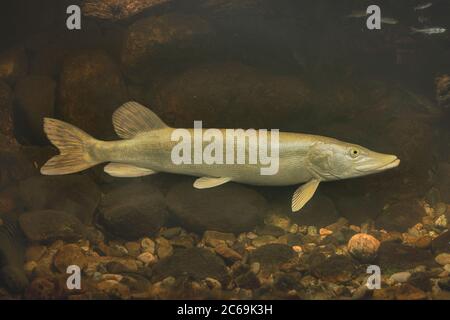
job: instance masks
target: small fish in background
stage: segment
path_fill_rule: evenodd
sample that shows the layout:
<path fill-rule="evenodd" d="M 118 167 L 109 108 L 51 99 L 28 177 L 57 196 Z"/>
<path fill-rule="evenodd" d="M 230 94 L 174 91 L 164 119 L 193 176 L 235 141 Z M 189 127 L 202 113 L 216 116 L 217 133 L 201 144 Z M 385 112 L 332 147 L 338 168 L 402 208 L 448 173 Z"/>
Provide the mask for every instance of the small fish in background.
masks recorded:
<path fill-rule="evenodd" d="M 398 24 L 398 20 L 394 19 L 396 18 L 385 17 L 383 18 L 382 16 L 381 21 L 381 23 L 393 25 Z"/>
<path fill-rule="evenodd" d="M 439 27 L 435 27 L 419 29 L 412 27 L 411 28 L 412 33 L 418 33 L 427 35 L 440 34 L 446 32 L 446 28 Z"/>
<path fill-rule="evenodd" d="M 352 11 L 352 13 L 351 13 L 345 17 L 349 18 L 362 18 L 367 16 L 368 15 L 366 11 L 361 10 L 359 11 Z"/>
<path fill-rule="evenodd" d="M 415 11 L 424 10 L 431 7 L 434 4 L 431 2 L 427 2 L 429 3 L 425 3 L 418 5 L 415 7 L 414 8 Z"/>

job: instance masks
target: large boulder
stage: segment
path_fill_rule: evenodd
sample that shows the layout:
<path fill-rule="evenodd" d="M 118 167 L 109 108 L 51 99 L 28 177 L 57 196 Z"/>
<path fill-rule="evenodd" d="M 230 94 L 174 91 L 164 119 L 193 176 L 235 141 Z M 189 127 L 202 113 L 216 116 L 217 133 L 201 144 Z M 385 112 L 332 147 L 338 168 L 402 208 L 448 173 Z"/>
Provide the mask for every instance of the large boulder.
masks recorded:
<path fill-rule="evenodd" d="M 15 89 L 15 97 L 18 110 L 17 111 L 18 116 L 16 122 L 18 129 L 27 141 L 34 143 L 42 144 L 47 141 L 43 128 L 43 121 L 44 117 L 54 117 L 55 90 L 56 84 L 51 78 L 43 76 L 29 76 L 18 79 Z"/>
<path fill-rule="evenodd" d="M 207 21 L 202 18 L 193 15 L 171 14 L 165 15 L 153 16 L 139 20 L 132 24 L 129 28 L 125 37 L 121 58 L 123 64 L 129 77 L 134 80 L 144 79 L 162 69 L 167 73 L 167 67 L 171 69 L 182 61 L 183 65 L 189 62 L 207 56 L 203 53 L 207 47 L 207 40 L 213 32 Z M 163 69 L 160 65 L 164 65 Z"/>
<path fill-rule="evenodd" d="M 155 187 L 150 184 L 139 182 L 132 182 L 132 183 L 120 186 L 107 193 L 102 200 L 100 208 L 100 221 L 108 231 L 116 236 L 128 239 L 134 239 L 155 234 L 166 223 L 167 215 L 167 208 L 165 202 L 164 195 Z"/>
<path fill-rule="evenodd" d="M 203 120 L 205 127 L 282 128 L 292 128 L 293 122 L 297 127 L 299 121 L 306 123 L 313 120 L 317 113 L 310 108 L 310 90 L 303 79 L 295 76 L 276 75 L 251 67 L 236 63 L 218 64 L 205 64 L 192 68 L 165 82 L 157 83 L 147 90 L 147 101 L 153 105 L 156 112 L 171 125 L 178 127 L 192 127 L 194 120 Z"/>
<path fill-rule="evenodd" d="M 179 219 L 183 226 L 194 231 L 201 232 L 208 230 L 235 233 L 251 230 L 262 222 L 264 216 L 267 212 L 267 202 L 260 194 L 253 190 L 242 185 L 232 183 L 228 183 L 214 188 L 198 190 L 192 186 L 192 181 L 184 181 L 173 186 L 167 195 L 167 203 L 171 212 Z"/>
<path fill-rule="evenodd" d="M 37 175 L 29 178 L 20 182 L 19 187 L 20 196 L 25 210 L 28 211 L 46 209 L 50 209 L 64 211 L 72 214 L 85 224 L 89 224 L 93 221 L 93 217 L 101 198 L 101 192 L 95 183 L 86 175 L 48 176 Z"/>
<path fill-rule="evenodd" d="M 120 106 L 127 101 L 127 91 L 119 70 L 112 59 L 108 55 L 101 51 L 84 51 L 73 55 L 65 60 L 60 79 L 59 94 L 60 112 L 64 120 L 74 125 L 79 127 L 97 138 L 110 138 L 115 136 L 113 130 L 111 117 L 113 112 Z"/>

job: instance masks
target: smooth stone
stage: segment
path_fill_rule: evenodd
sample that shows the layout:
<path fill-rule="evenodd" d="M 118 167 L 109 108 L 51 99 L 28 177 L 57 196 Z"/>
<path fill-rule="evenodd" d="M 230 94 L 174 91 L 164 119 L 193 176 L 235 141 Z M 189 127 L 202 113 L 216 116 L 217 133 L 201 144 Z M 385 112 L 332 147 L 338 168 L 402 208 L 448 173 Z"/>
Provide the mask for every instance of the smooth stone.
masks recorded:
<path fill-rule="evenodd" d="M 229 277 L 224 263 L 222 259 L 213 253 L 206 249 L 198 248 L 191 248 L 189 249 L 181 249 L 177 251 L 171 256 L 158 262 L 154 267 L 153 272 L 153 280 L 160 281 L 170 276 L 177 278 L 183 276 L 190 276 L 197 280 L 207 279 L 208 277 L 216 279 L 221 282 L 222 285 L 226 285 L 229 281 Z"/>
<path fill-rule="evenodd" d="M 296 256 L 295 251 L 291 247 L 287 245 L 274 243 L 275 244 L 267 244 L 256 249 L 251 252 L 249 262 L 254 263 L 256 262 L 260 264 L 262 268 L 267 269 L 275 269 L 282 264 L 287 262 Z"/>
<path fill-rule="evenodd" d="M 392 274 L 389 279 L 394 282 L 401 283 L 409 282 L 407 281 L 411 278 L 411 273 L 409 272 L 400 272 L 396 273 Z"/>
<path fill-rule="evenodd" d="M 377 227 L 391 231 L 395 231 L 406 232 L 410 228 L 422 220 L 422 217 L 426 214 L 422 206 L 415 200 L 405 200 L 394 204 L 385 209 L 377 219 L 376 222 Z"/>
<path fill-rule="evenodd" d="M 400 243 L 390 242 L 382 242 L 378 251 L 378 256 L 377 263 L 386 274 L 394 273 L 414 268 L 420 265 L 431 267 L 437 266 L 432 255 L 429 251 L 404 245 Z"/>
<path fill-rule="evenodd" d="M 76 217 L 63 211 L 51 210 L 40 210 L 36 211 L 32 211 L 22 214 L 19 218 L 20 227 L 30 241 L 43 242 L 48 243 L 57 240 L 72 241 L 80 239 L 83 237 L 84 227 Z"/>
<path fill-rule="evenodd" d="M 251 230 L 263 221 L 264 214 L 267 212 L 267 202 L 259 193 L 245 186 L 233 183 L 228 183 L 221 186 L 209 189 L 200 190 L 196 189 L 192 186 L 192 180 L 189 180 L 175 185 L 170 190 L 167 196 L 167 202 L 169 209 L 181 222 L 183 226 L 194 231 L 201 232 L 208 230 L 230 233 L 238 233 Z"/>
<path fill-rule="evenodd" d="M 73 53 L 65 59 L 60 76 L 59 89 L 59 97 L 58 110 L 63 119 L 71 124 L 76 126 L 98 139 L 107 139 L 112 138 L 117 139 L 113 129 L 111 118 L 114 111 L 121 105 L 129 100 L 125 84 L 120 71 L 118 67 L 108 54 L 102 51 L 96 50 L 88 50 Z"/>
<path fill-rule="evenodd" d="M 128 184 L 120 186 L 107 193 L 103 198 L 99 209 L 101 224 L 105 226 L 106 230 L 119 237 L 132 240 L 142 237 L 156 234 L 159 230 L 166 222 L 168 214 L 163 194 L 155 187 L 147 183 L 139 182 L 133 182 Z"/>
<path fill-rule="evenodd" d="M 439 264 L 443 266 L 449 264 L 450 264 L 450 254 L 446 253 L 441 253 L 435 257 L 435 261 Z"/>
<path fill-rule="evenodd" d="M 88 175 L 69 175 L 67 176 L 35 176 L 20 182 L 19 187 L 20 198 L 23 202 L 25 209 L 30 211 L 48 209 L 63 211 L 70 213 L 77 217 L 80 221 L 86 224 L 90 224 L 93 222 L 94 214 L 100 202 L 101 193 L 99 188 Z"/>

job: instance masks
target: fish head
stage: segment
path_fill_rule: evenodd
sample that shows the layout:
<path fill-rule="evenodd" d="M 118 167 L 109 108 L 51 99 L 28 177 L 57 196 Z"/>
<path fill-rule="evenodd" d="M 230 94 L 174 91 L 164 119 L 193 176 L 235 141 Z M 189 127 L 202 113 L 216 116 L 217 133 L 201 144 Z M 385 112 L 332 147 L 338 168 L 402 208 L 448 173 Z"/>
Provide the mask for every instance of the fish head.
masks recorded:
<path fill-rule="evenodd" d="M 313 172 L 321 178 L 325 180 L 333 180 L 344 179 L 368 175 L 380 172 L 397 167 L 400 163 L 400 159 L 394 155 L 379 153 L 358 145 L 337 141 L 320 143 L 313 147 L 309 155 L 309 162 Z"/>

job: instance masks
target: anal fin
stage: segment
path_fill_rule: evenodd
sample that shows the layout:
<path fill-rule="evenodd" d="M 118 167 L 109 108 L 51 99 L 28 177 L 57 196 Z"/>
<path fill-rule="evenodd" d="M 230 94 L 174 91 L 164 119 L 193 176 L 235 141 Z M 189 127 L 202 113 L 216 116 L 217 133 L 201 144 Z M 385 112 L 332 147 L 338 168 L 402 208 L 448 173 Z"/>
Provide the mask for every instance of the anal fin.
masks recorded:
<path fill-rule="evenodd" d="M 139 167 L 127 164 L 117 163 L 109 163 L 109 164 L 105 166 L 104 171 L 110 175 L 116 177 L 140 177 L 150 175 L 157 173 L 157 172 L 150 169 L 144 168 Z"/>
<path fill-rule="evenodd" d="M 292 212 L 296 212 L 300 210 L 312 197 L 317 189 L 318 185 L 319 185 L 320 181 L 319 179 L 312 179 L 298 188 L 294 193 L 292 199 Z"/>
<path fill-rule="evenodd" d="M 230 179 L 232 178 L 224 177 L 215 178 L 213 177 L 202 177 L 198 179 L 194 182 L 193 186 L 198 189 L 203 189 L 215 187 L 226 183 L 232 180 Z"/>

